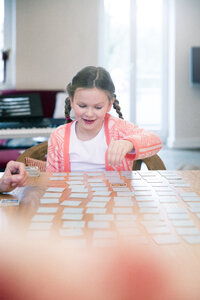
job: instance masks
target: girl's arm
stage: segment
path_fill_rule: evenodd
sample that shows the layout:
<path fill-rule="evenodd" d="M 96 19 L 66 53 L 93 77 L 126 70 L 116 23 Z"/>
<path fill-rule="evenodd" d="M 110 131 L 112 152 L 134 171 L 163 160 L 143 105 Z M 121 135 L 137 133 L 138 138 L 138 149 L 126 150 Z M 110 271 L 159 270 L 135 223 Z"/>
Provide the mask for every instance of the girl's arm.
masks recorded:
<path fill-rule="evenodd" d="M 135 128 L 135 132 L 133 134 L 125 136 L 122 140 L 130 141 L 133 145 L 133 149 L 135 150 L 135 154 L 131 154 L 127 152 L 127 155 L 134 155 L 134 159 L 142 159 L 151 156 L 155 155 L 162 147 L 162 143 L 161 140 L 158 135 L 152 132 L 144 130 L 145 129 Z"/>
<path fill-rule="evenodd" d="M 126 156 L 131 159 L 140 159 L 151 156 L 157 153 L 162 147 L 162 143 L 159 137 L 155 133 L 139 128 L 135 125 L 123 120 L 115 119 L 116 121 L 110 129 L 110 136 L 112 140 L 108 148 L 108 163 L 112 166 L 116 166 L 120 164 L 120 163 Z"/>

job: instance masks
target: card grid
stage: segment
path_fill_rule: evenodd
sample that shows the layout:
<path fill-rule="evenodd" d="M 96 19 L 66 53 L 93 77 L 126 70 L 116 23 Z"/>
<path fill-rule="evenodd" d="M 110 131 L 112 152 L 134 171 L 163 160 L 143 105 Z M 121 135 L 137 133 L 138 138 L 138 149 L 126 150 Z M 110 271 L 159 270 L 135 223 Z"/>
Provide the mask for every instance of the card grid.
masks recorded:
<path fill-rule="evenodd" d="M 50 231 L 53 225 L 53 221 L 58 211 L 59 206 L 62 211 L 61 220 L 61 225 L 59 229 L 59 235 L 63 238 L 84 237 L 87 230 L 91 232 L 94 239 L 105 240 L 109 238 L 114 239 L 118 236 L 132 236 L 139 235 L 142 239 L 145 230 L 156 244 L 175 244 L 180 243 L 180 238 L 190 244 L 200 244 L 200 233 L 199 229 L 191 218 L 191 215 L 195 216 L 198 222 L 200 218 L 200 195 L 194 192 L 187 190 L 188 186 L 180 176 L 168 173 L 158 172 L 143 171 L 135 173 L 121 172 L 121 176 L 119 172 L 107 173 L 78 173 L 69 174 L 61 173 L 54 173 L 50 180 L 65 180 L 65 187 L 48 187 L 40 201 L 40 206 L 33 217 L 29 228 L 31 231 L 42 232 Z M 66 200 L 60 201 L 61 196 L 65 191 L 68 195 Z M 93 196 L 88 198 L 88 194 Z M 86 216 L 88 221 L 84 221 Z M 114 227 L 115 231 L 111 231 Z"/>

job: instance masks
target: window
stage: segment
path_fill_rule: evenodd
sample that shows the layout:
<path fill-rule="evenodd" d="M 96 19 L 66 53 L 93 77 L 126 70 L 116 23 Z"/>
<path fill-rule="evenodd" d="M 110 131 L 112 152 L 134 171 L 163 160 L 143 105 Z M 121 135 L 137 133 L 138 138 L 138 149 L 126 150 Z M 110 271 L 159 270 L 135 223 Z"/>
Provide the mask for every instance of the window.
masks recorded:
<path fill-rule="evenodd" d="M 0 61 L 0 88 L 9 88 L 14 86 L 15 84 L 15 29 L 15 0 L 0 0 L 0 52 L 1 50 L 0 56 L 1 54 Z M 5 55 L 8 55 L 8 59 L 6 61 L 6 66 L 2 59 L 2 50 L 6 51 Z M 4 70 L 5 67 L 5 72 Z"/>
<path fill-rule="evenodd" d="M 4 0 L 0 0 L 0 50 L 2 51 L 4 48 Z M 1 51 L 0 67 L 0 82 L 3 82 L 3 66 L 2 53 Z"/>
<path fill-rule="evenodd" d="M 130 19 L 129 15 L 130 9 L 130 0 L 117 1 L 111 0 L 104 0 L 104 21 L 103 44 L 104 46 L 101 65 L 102 63 L 110 73 L 114 82 L 116 89 L 116 95 L 118 100 L 119 100 L 123 115 L 126 120 L 130 119 L 130 93 L 127 91 L 130 91 L 130 49 Z"/>
<path fill-rule="evenodd" d="M 109 0 L 104 0 L 104 32 L 103 39 L 104 48 L 101 50 L 104 52 L 102 63 L 110 72 L 116 87 L 117 94 L 124 117 L 144 128 L 155 131 L 164 139 L 166 136 L 167 117 L 166 104 L 167 93 L 166 89 L 167 83 L 167 70 L 166 66 L 167 56 L 166 46 L 167 36 L 167 9 L 164 10 L 164 0 L 125 0 L 121 1 Z"/>
<path fill-rule="evenodd" d="M 145 127 L 149 127 L 150 129 L 159 130 L 161 125 L 161 118 L 162 110 L 161 112 L 162 96 L 162 0 L 153 0 L 149 1 L 145 0 L 136 1 L 136 70 L 136 74 L 135 78 L 136 82 L 136 122 Z"/>

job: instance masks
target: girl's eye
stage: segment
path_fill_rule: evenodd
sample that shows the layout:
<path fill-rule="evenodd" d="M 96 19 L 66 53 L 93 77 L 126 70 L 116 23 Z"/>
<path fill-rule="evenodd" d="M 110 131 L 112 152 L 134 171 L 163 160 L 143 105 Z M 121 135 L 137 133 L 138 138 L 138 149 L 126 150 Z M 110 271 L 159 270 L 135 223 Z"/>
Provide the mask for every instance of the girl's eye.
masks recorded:
<path fill-rule="evenodd" d="M 79 107 L 83 108 L 87 106 L 85 105 L 79 105 Z"/>
<path fill-rule="evenodd" d="M 100 110 L 101 109 L 103 108 L 101 107 L 96 107 L 96 109 Z"/>

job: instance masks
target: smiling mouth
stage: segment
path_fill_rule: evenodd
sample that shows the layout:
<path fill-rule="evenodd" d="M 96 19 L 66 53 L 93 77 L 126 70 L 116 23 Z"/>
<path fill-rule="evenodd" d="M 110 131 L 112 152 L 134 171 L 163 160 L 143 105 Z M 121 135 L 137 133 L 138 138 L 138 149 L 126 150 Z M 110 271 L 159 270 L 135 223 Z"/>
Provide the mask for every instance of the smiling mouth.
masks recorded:
<path fill-rule="evenodd" d="M 95 120 L 91 120 L 83 119 L 86 124 L 92 124 L 96 121 Z"/>

